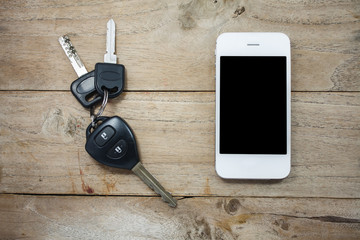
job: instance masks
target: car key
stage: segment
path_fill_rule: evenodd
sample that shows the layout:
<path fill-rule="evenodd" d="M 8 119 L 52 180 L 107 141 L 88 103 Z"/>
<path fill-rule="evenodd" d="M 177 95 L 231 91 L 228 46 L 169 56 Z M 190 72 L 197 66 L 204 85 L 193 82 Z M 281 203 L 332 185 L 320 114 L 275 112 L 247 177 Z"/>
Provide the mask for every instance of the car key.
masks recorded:
<path fill-rule="evenodd" d="M 109 93 L 109 98 L 113 98 L 121 94 L 123 90 L 124 86 L 125 76 L 125 67 L 121 64 L 117 64 L 117 56 L 113 53 L 115 53 L 115 22 L 111 18 L 107 23 L 106 51 L 106 53 L 104 56 L 104 63 L 97 63 L 95 66 L 95 87 L 98 93 L 102 96 L 104 96 L 104 90 L 107 90 Z"/>
<path fill-rule="evenodd" d="M 58 39 L 60 44 L 71 63 L 73 67 L 79 78 L 72 83 L 70 89 L 75 98 L 81 103 L 84 108 L 90 108 L 102 100 L 102 96 L 98 95 L 97 91 L 94 84 L 94 71 L 88 72 L 85 67 L 80 58 L 75 48 L 72 44 L 68 36 L 64 35 Z"/>
<path fill-rule="evenodd" d="M 108 166 L 131 170 L 151 188 L 157 193 L 161 195 L 162 199 L 172 207 L 176 207 L 177 203 L 170 193 L 165 190 L 162 186 L 144 167 L 139 160 L 138 152 L 135 137 L 129 126 L 124 120 L 117 116 L 109 117 L 102 117 L 97 118 L 95 122 L 97 126 L 94 128 L 92 124 L 89 125 L 86 131 L 86 135 L 87 139 L 85 147 L 86 151 L 97 161 Z"/>

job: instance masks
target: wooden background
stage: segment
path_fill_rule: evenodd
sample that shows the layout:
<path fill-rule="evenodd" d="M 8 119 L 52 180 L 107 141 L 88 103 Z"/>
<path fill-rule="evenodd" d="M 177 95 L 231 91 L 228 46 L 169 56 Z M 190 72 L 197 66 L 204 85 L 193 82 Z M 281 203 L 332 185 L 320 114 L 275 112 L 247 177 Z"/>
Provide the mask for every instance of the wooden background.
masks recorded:
<path fill-rule="evenodd" d="M 119 1 L 108 0 L 76 1 L 71 0 L 51 1 L 24 0 L 10 1 L 1 0 L 0 5 L 0 197 L 0 239 L 360 239 L 360 1 L 243 0 Z M 241 32 L 253 31 L 282 32 L 291 38 L 292 58 L 292 169 L 289 177 L 281 181 L 257 181 L 223 180 L 216 175 L 214 167 L 215 113 L 215 42 L 218 35 L 228 31 Z M 62 34 L 68 34 L 87 68 L 92 70 L 96 62 L 102 62 L 105 51 L 106 23 L 111 17 L 116 23 L 116 45 L 118 61 L 126 66 L 127 74 L 125 91 L 120 97 L 111 100 L 105 111 L 106 115 L 120 115 L 130 124 L 136 135 L 143 164 L 178 200 L 178 208 L 170 208 L 131 172 L 107 167 L 96 162 L 84 150 L 86 128 L 90 121 L 88 113 L 73 97 L 69 90 L 70 83 L 77 77 L 57 40 Z"/>

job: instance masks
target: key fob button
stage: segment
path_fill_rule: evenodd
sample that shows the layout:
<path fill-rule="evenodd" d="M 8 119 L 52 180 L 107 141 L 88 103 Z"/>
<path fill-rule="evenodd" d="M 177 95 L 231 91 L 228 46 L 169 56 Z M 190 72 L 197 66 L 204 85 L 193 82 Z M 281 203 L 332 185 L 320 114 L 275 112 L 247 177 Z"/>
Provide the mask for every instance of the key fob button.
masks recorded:
<path fill-rule="evenodd" d="M 111 117 L 99 117 L 99 119 L 95 121 L 95 129 L 92 123 L 90 123 L 86 131 L 87 140 L 85 146 L 86 151 L 97 161 L 108 166 L 127 169 L 131 170 L 139 161 L 138 152 L 135 137 L 129 126 L 124 120 L 117 116 Z"/>
<path fill-rule="evenodd" d="M 112 137 L 115 133 L 115 131 L 112 127 L 108 126 L 106 126 L 103 130 L 98 133 L 98 134 L 95 138 L 95 143 L 99 146 L 101 147 L 105 145 Z"/>
<path fill-rule="evenodd" d="M 127 145 L 126 141 L 121 139 L 107 152 L 108 157 L 115 159 L 119 159 L 125 155 L 127 151 L 128 146 Z"/>

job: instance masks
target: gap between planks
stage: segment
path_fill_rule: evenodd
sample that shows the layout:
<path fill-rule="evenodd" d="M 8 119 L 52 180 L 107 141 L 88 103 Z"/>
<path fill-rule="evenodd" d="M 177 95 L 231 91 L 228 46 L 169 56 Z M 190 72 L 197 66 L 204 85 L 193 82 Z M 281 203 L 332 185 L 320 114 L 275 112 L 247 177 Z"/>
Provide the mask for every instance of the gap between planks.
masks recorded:
<path fill-rule="evenodd" d="M 194 198 L 237 198 L 270 199 L 327 199 L 332 200 L 330 199 L 337 200 L 356 200 L 360 199 L 360 198 L 354 198 L 332 197 L 311 197 L 291 196 L 265 196 L 243 195 L 172 195 L 179 200 Z M 103 194 L 69 194 L 63 193 L 65 194 L 31 193 L 0 193 L 0 197 L 3 196 L 32 196 L 37 197 L 35 196 L 54 197 L 103 197 L 136 198 L 160 198 L 161 196 L 154 194 L 144 195 L 118 194 L 109 195 Z"/>

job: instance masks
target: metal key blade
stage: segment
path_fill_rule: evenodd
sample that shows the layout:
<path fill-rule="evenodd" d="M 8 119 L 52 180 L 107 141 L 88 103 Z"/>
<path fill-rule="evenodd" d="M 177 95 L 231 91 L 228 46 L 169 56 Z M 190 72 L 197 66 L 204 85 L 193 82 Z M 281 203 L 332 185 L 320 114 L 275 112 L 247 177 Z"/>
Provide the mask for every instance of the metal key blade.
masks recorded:
<path fill-rule="evenodd" d="M 80 59 L 80 58 L 75 48 L 72 44 L 69 37 L 66 35 L 62 36 L 58 39 L 58 40 L 65 53 L 78 76 L 79 77 L 89 72 L 87 70 L 86 68 Z"/>
<path fill-rule="evenodd" d="M 107 63 L 117 63 L 117 57 L 115 54 L 115 22 L 111 18 L 107 23 L 107 28 L 106 47 L 106 53 L 104 56 L 104 62 Z"/>
<path fill-rule="evenodd" d="M 162 199 L 166 202 L 172 207 L 176 207 L 177 203 L 176 199 L 174 199 L 170 193 L 166 191 L 158 181 L 149 173 L 141 163 L 142 162 L 138 162 L 132 169 L 133 172 L 141 179 L 152 189 L 157 193 L 161 195 Z"/>

